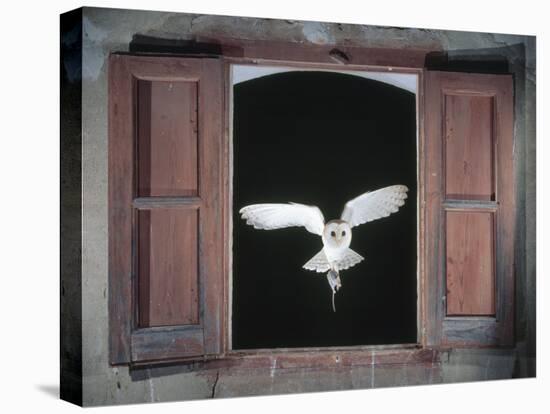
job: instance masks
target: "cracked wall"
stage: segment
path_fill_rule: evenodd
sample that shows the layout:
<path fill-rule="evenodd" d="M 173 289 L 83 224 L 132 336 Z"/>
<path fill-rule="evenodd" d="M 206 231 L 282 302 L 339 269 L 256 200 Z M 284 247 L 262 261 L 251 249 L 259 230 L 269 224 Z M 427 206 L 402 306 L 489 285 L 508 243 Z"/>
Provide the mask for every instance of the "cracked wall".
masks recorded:
<path fill-rule="evenodd" d="M 501 34 L 475 33 L 282 20 L 91 8 L 84 8 L 82 12 L 82 212 L 82 299 L 83 405 L 96 405 L 197 399 L 219 397 L 380 387 L 505 378 L 534 375 L 535 341 L 535 121 L 535 42 L 533 37 Z M 499 48 L 504 51 L 515 77 L 516 92 L 515 151 L 519 189 L 518 199 L 517 268 L 517 349 L 504 351 L 484 350 L 450 350 L 439 364 L 419 365 L 359 367 L 353 369 L 244 371 L 224 370 L 198 373 L 181 371 L 157 376 L 153 368 L 136 379 L 126 367 L 110 367 L 108 363 L 107 264 L 107 58 L 112 51 L 127 51 L 135 34 L 167 39 L 188 39 L 194 36 L 288 41 L 306 44 L 327 44 L 369 47 L 434 49 L 452 52 L 489 50 Z"/>

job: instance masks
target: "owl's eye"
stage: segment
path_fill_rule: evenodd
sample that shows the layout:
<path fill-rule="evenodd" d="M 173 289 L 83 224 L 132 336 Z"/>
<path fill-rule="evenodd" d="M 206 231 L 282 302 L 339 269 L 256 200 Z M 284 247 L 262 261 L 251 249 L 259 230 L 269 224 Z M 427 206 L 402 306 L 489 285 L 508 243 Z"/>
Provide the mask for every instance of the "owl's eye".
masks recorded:
<path fill-rule="evenodd" d="M 331 237 L 335 237 L 336 235 L 335 231 L 331 231 L 330 235 L 331 233 Z"/>
<path fill-rule="evenodd" d="M 342 231 L 342 237 L 345 237 L 346 233 L 345 231 Z"/>

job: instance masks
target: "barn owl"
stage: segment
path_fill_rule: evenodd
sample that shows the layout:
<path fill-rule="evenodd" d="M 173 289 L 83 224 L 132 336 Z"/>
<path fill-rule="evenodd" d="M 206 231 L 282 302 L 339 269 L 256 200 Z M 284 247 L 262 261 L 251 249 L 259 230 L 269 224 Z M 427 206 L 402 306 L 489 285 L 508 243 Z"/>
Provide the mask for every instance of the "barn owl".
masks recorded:
<path fill-rule="evenodd" d="M 325 223 L 323 214 L 318 207 L 295 203 L 277 204 L 254 204 L 243 207 L 239 212 L 246 223 L 257 229 L 270 230 L 296 226 L 303 227 L 308 231 L 322 237 L 323 248 L 305 264 L 302 268 L 320 273 L 328 272 L 327 279 L 332 292 L 332 305 L 335 312 L 334 295 L 341 286 L 340 271 L 347 269 L 361 262 L 365 258 L 349 248 L 352 238 L 352 228 L 364 223 L 388 216 L 392 213 L 397 212 L 399 207 L 403 205 L 407 196 L 408 187 L 402 185 L 395 185 L 365 193 L 351 200 L 346 203 L 340 219 L 331 220 Z"/>

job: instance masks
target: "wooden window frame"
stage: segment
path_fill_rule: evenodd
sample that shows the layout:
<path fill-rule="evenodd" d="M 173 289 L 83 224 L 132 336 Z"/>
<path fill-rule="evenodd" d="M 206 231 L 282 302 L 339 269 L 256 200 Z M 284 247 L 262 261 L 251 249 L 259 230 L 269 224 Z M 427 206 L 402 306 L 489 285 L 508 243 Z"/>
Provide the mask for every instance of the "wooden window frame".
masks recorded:
<path fill-rule="evenodd" d="M 417 164 L 418 199 L 417 225 L 418 231 L 417 298 L 417 342 L 408 344 L 324 347 L 279 348 L 241 350 L 231 349 L 231 303 L 229 299 L 229 291 L 232 281 L 228 276 L 232 274 L 230 244 L 226 256 L 226 263 L 228 287 L 225 291 L 226 315 L 226 351 L 223 359 L 207 365 L 271 368 L 300 367 L 317 368 L 409 363 L 430 364 L 438 362 L 440 357 L 437 349 L 426 347 L 426 334 L 424 312 L 426 299 L 421 276 L 424 272 L 425 265 L 424 248 L 424 205 L 420 202 L 424 197 L 424 161 L 419 157 Z M 239 42 L 239 46 L 243 47 L 246 56 L 225 56 L 225 71 L 224 113 L 228 115 L 225 120 L 225 133 L 224 140 L 227 145 L 226 153 L 231 155 L 226 158 L 225 172 L 227 179 L 227 187 L 231 192 L 232 176 L 231 166 L 232 160 L 232 82 L 230 82 L 231 65 L 246 65 L 273 66 L 340 71 L 356 71 L 412 74 L 417 76 L 416 110 L 417 120 L 417 153 L 421 154 L 424 147 L 423 114 L 424 66 L 426 50 L 411 50 L 355 48 L 335 48 L 323 46 L 303 46 L 273 43 L 256 45 L 246 42 Z M 226 234 L 232 235 L 232 198 L 229 194 L 226 200 Z M 353 64 L 344 60 L 348 57 L 352 57 Z"/>
<path fill-rule="evenodd" d="M 223 42 L 222 56 L 215 56 L 223 61 L 223 143 L 222 154 L 224 246 L 223 251 L 223 317 L 221 327 L 221 347 L 219 353 L 198 358 L 172 358 L 155 361 L 137 362 L 129 365 L 177 363 L 193 362 L 197 369 L 223 367 L 268 368 L 336 367 L 412 362 L 426 364 L 432 364 L 439 361 L 440 350 L 447 345 L 439 340 L 433 325 L 443 318 L 441 306 L 437 304 L 440 298 L 438 284 L 434 284 L 434 274 L 438 276 L 435 255 L 427 251 L 427 229 L 432 218 L 427 216 L 426 207 L 430 198 L 426 186 L 426 158 L 420 155 L 425 153 L 426 144 L 424 112 L 425 88 L 425 58 L 431 50 L 393 49 L 376 49 L 356 47 L 342 47 L 337 49 L 333 47 L 228 39 Z M 418 256 L 417 277 L 418 305 L 417 323 L 418 341 L 412 344 L 341 347 L 235 350 L 231 348 L 231 307 L 229 291 L 231 287 L 232 211 L 232 131 L 231 127 L 232 105 L 232 84 L 230 80 L 230 69 L 233 64 L 244 65 L 288 66 L 311 69 L 373 71 L 381 72 L 415 74 L 418 80 L 416 99 L 417 122 L 418 184 Z M 110 320 L 116 319 L 116 305 L 110 304 Z M 208 58 L 213 56 L 191 53 L 190 56 Z M 116 327 L 111 326 L 111 338 L 117 334 Z M 435 307 L 436 313 L 427 312 L 430 307 Z M 508 346 L 512 343 L 508 341 L 499 345 Z M 112 357 L 111 363 L 116 364 Z"/>
<path fill-rule="evenodd" d="M 344 72 L 349 71 L 395 73 L 413 75 L 417 76 L 416 85 L 417 89 L 415 97 L 416 129 L 416 150 L 419 155 L 423 137 L 420 116 L 422 99 L 424 70 L 417 68 L 386 66 L 377 66 L 366 64 L 343 65 L 337 63 L 315 62 L 301 62 L 286 60 L 227 58 L 225 65 L 226 80 L 225 87 L 225 113 L 230 115 L 226 118 L 225 130 L 227 131 L 225 138 L 228 146 L 227 152 L 230 156 L 226 172 L 228 179 L 229 192 L 226 206 L 228 227 L 225 234 L 232 235 L 232 224 L 233 211 L 232 186 L 233 174 L 232 170 L 233 138 L 232 124 L 233 102 L 233 85 L 230 78 L 232 65 L 245 65 L 261 67 L 266 66 L 310 70 L 325 70 L 337 72 Z M 422 180 L 420 176 L 424 168 L 418 156 L 416 166 L 418 191 L 417 202 L 417 267 L 416 271 L 417 287 L 417 341 L 413 343 L 378 345 L 342 346 L 324 347 L 270 348 L 245 349 L 247 350 L 232 349 L 231 325 L 232 311 L 231 295 L 229 291 L 232 286 L 231 245 L 227 252 L 228 286 L 226 302 L 227 302 L 227 355 L 234 355 L 238 356 L 269 355 L 275 357 L 285 354 L 291 353 L 299 355 L 307 353 L 314 353 L 322 357 L 343 352 L 353 352 L 357 361 L 363 352 L 365 357 L 371 352 L 379 352 L 385 349 L 391 350 L 392 354 L 399 349 L 406 350 L 421 349 L 424 342 L 421 316 L 422 300 L 420 277 L 424 264 L 421 253 L 422 230 L 421 219 L 424 215 L 420 195 L 422 190 L 420 184 Z"/>

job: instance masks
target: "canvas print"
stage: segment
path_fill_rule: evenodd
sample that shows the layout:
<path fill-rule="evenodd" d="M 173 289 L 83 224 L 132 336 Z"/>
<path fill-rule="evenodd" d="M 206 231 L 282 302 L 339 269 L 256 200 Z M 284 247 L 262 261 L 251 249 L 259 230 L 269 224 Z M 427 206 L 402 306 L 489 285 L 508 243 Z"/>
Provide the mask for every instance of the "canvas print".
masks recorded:
<path fill-rule="evenodd" d="M 85 406 L 329 391 L 531 377 L 536 376 L 534 262 L 535 234 L 526 213 L 535 196 L 533 162 L 535 131 L 531 115 L 535 100 L 535 37 L 529 36 L 163 12 L 92 8 L 81 8 L 61 15 L 61 151 L 62 197 L 61 398 Z"/>

